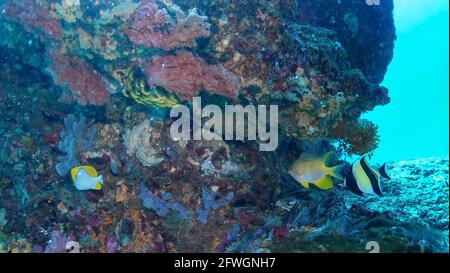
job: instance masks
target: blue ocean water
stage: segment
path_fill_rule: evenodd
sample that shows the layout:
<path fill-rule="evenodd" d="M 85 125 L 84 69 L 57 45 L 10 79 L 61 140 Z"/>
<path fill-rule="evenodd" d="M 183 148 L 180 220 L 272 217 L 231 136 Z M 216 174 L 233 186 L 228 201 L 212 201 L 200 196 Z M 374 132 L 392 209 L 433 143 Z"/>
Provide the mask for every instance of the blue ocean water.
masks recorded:
<path fill-rule="evenodd" d="M 395 19 L 398 37 L 395 47 L 394 58 L 388 69 L 383 85 L 390 89 L 391 103 L 382 107 L 378 107 L 372 112 L 364 116 L 379 125 L 379 132 L 381 139 L 379 147 L 375 153 L 374 161 L 388 161 L 438 156 L 448 156 L 449 142 L 449 76 L 449 38 L 448 30 L 449 12 L 448 1 L 395 0 Z"/>

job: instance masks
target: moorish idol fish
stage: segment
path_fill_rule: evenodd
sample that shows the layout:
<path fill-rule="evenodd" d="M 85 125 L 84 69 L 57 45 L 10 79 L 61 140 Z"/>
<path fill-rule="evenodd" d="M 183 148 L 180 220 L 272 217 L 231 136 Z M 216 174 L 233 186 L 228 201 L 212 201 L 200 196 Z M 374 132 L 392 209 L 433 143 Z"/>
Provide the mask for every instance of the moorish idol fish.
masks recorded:
<path fill-rule="evenodd" d="M 71 171 L 71 177 L 73 182 L 75 186 L 78 190 L 100 190 L 102 187 L 103 183 L 103 179 L 102 175 L 98 176 L 97 172 L 93 167 L 89 166 L 80 166 L 73 168 Z"/>
<path fill-rule="evenodd" d="M 369 154 L 365 154 L 359 159 L 354 162 L 351 166 L 351 171 L 345 177 L 344 182 L 344 186 L 349 190 L 354 193 L 359 195 L 368 194 L 375 194 L 380 196 L 384 195 L 382 193 L 381 177 L 386 179 L 390 179 L 385 170 L 386 165 L 385 163 L 381 166 L 379 170 L 374 169 L 367 161 L 367 158 Z"/>
<path fill-rule="evenodd" d="M 341 180 L 345 179 L 340 175 L 340 169 L 345 165 L 343 164 L 332 167 L 327 167 L 326 164 L 327 161 L 333 152 L 328 152 L 321 156 L 302 154 L 299 159 L 295 161 L 289 170 L 289 174 L 298 182 L 305 188 L 309 188 L 309 184 L 313 184 L 319 188 L 325 190 L 331 189 L 333 187 L 333 183 L 331 177 Z"/>

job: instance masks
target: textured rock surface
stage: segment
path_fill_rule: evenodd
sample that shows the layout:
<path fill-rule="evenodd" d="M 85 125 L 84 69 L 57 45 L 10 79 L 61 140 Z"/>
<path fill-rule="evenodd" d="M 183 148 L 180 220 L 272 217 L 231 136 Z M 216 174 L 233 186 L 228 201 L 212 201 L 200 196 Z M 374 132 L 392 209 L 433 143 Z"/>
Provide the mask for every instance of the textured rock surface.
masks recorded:
<path fill-rule="evenodd" d="M 383 182 L 383 189 L 385 196 L 381 198 L 373 197 L 358 197 L 354 195 L 345 195 L 346 202 L 354 203 L 363 201 L 364 205 L 370 209 L 382 212 L 391 212 L 394 217 L 403 221 L 416 221 L 421 222 L 430 226 L 448 232 L 449 222 L 449 163 L 448 158 L 428 158 L 393 162 L 387 164 L 387 171 L 393 180 Z"/>

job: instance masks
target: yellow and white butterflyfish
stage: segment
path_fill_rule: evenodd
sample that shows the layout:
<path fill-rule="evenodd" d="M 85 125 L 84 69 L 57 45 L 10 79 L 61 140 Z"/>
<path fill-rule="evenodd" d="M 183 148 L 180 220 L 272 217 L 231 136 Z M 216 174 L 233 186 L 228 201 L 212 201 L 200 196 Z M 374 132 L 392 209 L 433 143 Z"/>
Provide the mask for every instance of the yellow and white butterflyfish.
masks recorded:
<path fill-rule="evenodd" d="M 378 171 L 370 165 L 367 160 L 369 154 L 365 154 L 359 159 L 354 162 L 351 167 L 351 173 L 345 177 L 344 184 L 349 190 L 359 195 L 365 194 L 369 194 L 383 196 L 382 191 L 381 178 L 390 179 L 386 172 L 384 163 Z"/>
<path fill-rule="evenodd" d="M 295 161 L 292 165 L 289 170 L 289 174 L 298 182 L 305 188 L 309 188 L 309 184 L 313 184 L 319 188 L 325 190 L 331 189 L 333 186 L 332 176 L 333 177 L 339 180 L 343 180 L 344 179 L 340 173 L 341 169 L 345 164 L 342 164 L 337 166 L 329 167 L 326 166 L 326 163 L 333 152 L 328 152 L 321 156 L 306 154 L 302 154 L 299 159 Z"/>
<path fill-rule="evenodd" d="M 103 183 L 103 177 L 102 175 L 98 176 L 97 172 L 94 167 L 88 166 L 80 166 L 73 168 L 71 171 L 71 177 L 73 182 L 75 186 L 78 190 L 101 190 Z"/>

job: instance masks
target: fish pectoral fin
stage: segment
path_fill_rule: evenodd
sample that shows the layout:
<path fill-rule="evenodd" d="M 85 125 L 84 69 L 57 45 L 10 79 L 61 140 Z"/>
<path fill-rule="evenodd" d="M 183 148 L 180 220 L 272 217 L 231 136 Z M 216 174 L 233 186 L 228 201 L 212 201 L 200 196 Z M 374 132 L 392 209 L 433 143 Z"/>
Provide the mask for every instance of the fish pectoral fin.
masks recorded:
<path fill-rule="evenodd" d="M 331 189 L 333 187 L 333 183 L 331 177 L 326 175 L 320 179 L 313 184 L 319 188 L 319 189 L 326 190 Z"/>
<path fill-rule="evenodd" d="M 339 180 L 344 180 L 344 178 L 341 173 L 343 168 L 346 166 L 346 163 L 345 163 L 332 167 L 329 168 L 329 171 L 328 175 L 335 178 Z"/>
<path fill-rule="evenodd" d="M 330 157 L 334 152 L 333 151 L 329 151 L 322 155 L 321 160 L 325 165 L 326 163 Z"/>
<path fill-rule="evenodd" d="M 101 190 L 102 186 L 103 185 L 99 182 L 96 182 L 96 185 L 91 189 L 94 190 Z"/>
<path fill-rule="evenodd" d="M 298 183 L 303 186 L 305 188 L 309 188 L 309 183 L 305 181 L 301 182 Z"/>

